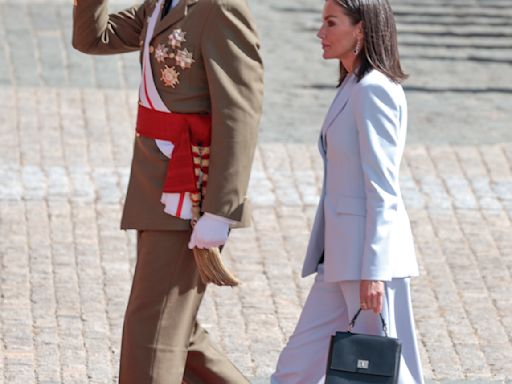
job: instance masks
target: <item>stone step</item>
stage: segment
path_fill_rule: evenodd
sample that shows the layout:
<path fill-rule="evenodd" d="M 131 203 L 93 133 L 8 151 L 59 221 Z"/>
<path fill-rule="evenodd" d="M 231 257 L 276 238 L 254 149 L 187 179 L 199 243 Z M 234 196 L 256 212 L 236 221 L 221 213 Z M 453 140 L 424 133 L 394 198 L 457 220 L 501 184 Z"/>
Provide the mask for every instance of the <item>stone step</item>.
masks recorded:
<path fill-rule="evenodd" d="M 458 17 L 490 17 L 502 19 L 508 19 L 512 14 L 512 7 L 495 8 L 491 7 L 461 7 L 461 5 L 444 5 L 426 6 L 422 5 L 416 6 L 398 4 L 392 7 L 396 16 L 414 15 L 420 15 L 434 17 L 446 15 Z"/>

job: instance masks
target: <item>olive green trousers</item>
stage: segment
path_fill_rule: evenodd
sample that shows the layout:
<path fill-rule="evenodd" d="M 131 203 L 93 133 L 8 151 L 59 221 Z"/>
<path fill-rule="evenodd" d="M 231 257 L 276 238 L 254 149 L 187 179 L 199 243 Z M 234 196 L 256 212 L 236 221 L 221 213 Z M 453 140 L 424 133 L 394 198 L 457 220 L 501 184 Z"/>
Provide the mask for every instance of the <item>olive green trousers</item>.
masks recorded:
<path fill-rule="evenodd" d="M 212 345 L 206 331 L 200 327 L 196 320 L 197 313 L 205 291 L 205 286 L 200 280 L 192 252 L 187 247 L 191 231 L 138 231 L 137 260 L 130 297 L 125 315 L 121 351 L 119 384 L 241 384 L 249 382 L 234 366 L 225 355 Z"/>

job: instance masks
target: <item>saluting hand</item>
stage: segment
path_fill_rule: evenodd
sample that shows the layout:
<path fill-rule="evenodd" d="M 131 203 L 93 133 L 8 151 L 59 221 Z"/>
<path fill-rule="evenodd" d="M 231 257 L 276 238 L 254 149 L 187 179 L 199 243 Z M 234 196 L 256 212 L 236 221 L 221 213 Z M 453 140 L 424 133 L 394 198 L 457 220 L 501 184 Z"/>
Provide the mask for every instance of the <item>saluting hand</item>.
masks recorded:
<path fill-rule="evenodd" d="M 365 280 L 361 280 L 360 285 L 360 303 L 361 309 L 366 310 L 372 310 L 376 313 L 380 313 L 382 310 L 384 290 L 384 282 L 380 281 Z"/>

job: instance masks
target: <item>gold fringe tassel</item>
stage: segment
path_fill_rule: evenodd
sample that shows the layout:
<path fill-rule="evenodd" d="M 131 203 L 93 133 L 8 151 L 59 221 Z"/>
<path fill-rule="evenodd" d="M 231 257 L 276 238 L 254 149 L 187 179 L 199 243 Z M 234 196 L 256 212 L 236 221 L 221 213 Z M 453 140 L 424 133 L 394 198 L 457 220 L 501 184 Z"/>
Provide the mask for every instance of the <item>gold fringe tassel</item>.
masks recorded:
<path fill-rule="evenodd" d="M 239 281 L 225 266 L 222 261 L 221 254 L 219 248 L 202 249 L 195 247 L 193 251 L 194 256 L 201 279 L 205 284 L 212 283 L 219 286 L 231 286 L 231 287 L 239 285 Z"/>

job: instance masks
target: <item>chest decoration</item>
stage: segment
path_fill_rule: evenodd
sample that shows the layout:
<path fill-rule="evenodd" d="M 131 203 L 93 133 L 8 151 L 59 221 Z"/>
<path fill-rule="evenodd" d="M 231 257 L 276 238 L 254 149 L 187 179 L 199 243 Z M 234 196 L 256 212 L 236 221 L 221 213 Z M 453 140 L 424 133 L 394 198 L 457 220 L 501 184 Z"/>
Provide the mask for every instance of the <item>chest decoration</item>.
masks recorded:
<path fill-rule="evenodd" d="M 186 69 L 190 68 L 194 61 L 192 57 L 193 57 L 191 52 L 189 52 L 186 48 L 183 50 L 178 50 L 175 57 L 176 64 L 182 68 L 182 69 Z"/>
<path fill-rule="evenodd" d="M 167 43 L 162 44 L 158 44 L 154 50 L 150 51 L 153 54 L 156 61 L 161 64 L 166 64 L 161 70 L 161 80 L 165 86 L 175 88 L 179 83 L 179 78 L 180 74 L 179 69 L 184 70 L 189 69 L 195 61 L 193 58 L 193 53 L 189 52 L 187 48 L 182 48 L 182 46 L 186 41 L 186 32 L 184 32 L 179 28 L 172 31 L 168 36 Z"/>
<path fill-rule="evenodd" d="M 161 79 L 163 82 L 165 86 L 169 86 L 174 88 L 178 83 L 179 85 L 179 77 L 180 73 L 177 72 L 174 66 L 170 67 L 169 68 L 166 64 L 165 66 L 161 71 Z"/>
<path fill-rule="evenodd" d="M 162 63 L 166 60 L 165 59 L 169 57 L 169 48 L 162 44 L 159 44 L 155 50 L 154 54 L 157 62 Z"/>
<path fill-rule="evenodd" d="M 169 43 L 168 43 L 173 49 L 181 47 L 181 43 L 185 42 L 186 40 L 185 38 L 186 32 L 184 32 L 180 29 L 174 29 L 168 37 Z"/>

